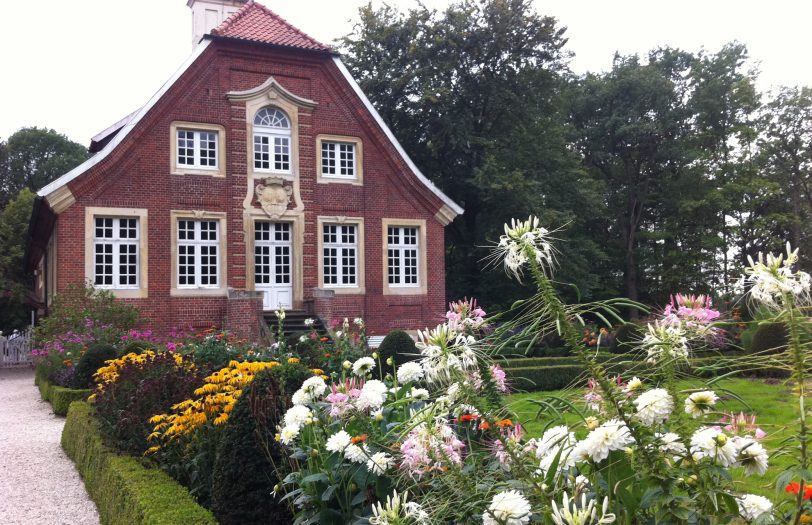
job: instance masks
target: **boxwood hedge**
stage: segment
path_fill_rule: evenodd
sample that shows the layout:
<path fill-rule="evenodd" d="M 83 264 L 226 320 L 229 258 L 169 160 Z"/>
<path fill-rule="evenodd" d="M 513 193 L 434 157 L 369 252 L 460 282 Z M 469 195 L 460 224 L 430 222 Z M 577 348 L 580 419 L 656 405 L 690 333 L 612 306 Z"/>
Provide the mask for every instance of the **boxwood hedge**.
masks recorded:
<path fill-rule="evenodd" d="M 102 525 L 216 525 L 216 520 L 210 512 L 197 504 L 188 491 L 162 471 L 145 467 L 134 457 L 118 453 L 105 445 L 90 405 L 84 402 L 74 402 L 70 406 L 61 441 L 63 448 L 76 465 L 84 480 L 88 493 L 96 504 Z"/>

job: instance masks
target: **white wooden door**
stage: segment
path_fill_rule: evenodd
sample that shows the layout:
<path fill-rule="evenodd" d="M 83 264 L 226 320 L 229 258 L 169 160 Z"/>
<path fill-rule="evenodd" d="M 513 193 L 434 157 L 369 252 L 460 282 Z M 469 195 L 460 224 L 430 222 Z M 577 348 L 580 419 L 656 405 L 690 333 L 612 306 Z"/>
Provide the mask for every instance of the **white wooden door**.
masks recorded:
<path fill-rule="evenodd" d="M 291 309 L 293 305 L 292 266 L 292 225 L 288 223 L 278 223 L 262 221 L 256 221 L 255 226 L 255 289 L 265 292 L 263 304 L 265 310 L 274 310 L 279 308 Z"/>

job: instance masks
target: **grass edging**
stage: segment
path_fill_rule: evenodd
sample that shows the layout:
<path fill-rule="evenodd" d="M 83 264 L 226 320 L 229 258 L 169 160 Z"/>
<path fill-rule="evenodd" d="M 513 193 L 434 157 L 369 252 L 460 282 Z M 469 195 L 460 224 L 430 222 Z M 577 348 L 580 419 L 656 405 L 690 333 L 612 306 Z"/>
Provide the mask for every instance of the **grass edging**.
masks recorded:
<path fill-rule="evenodd" d="M 104 444 L 97 422 L 94 417 L 92 408 L 87 402 L 77 401 L 70 404 L 61 439 L 62 447 L 75 464 L 83 478 L 90 497 L 96 504 L 102 525 L 216 525 L 217 521 L 211 513 L 199 505 L 186 489 L 162 471 L 145 467 L 134 457 L 116 452 Z"/>
<path fill-rule="evenodd" d="M 89 389 L 72 389 L 54 385 L 48 381 L 46 373 L 37 369 L 35 376 L 35 385 L 38 386 L 40 393 L 42 399 L 51 403 L 54 414 L 61 416 L 67 416 L 69 405 L 74 401 L 84 401 L 89 397 L 92 391 Z"/>

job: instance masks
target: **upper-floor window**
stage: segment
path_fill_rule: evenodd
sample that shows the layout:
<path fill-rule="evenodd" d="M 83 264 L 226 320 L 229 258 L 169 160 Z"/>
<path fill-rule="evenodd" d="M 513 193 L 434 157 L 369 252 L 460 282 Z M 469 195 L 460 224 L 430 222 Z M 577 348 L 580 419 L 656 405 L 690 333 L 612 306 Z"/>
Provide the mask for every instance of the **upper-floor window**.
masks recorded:
<path fill-rule="evenodd" d="M 216 169 L 218 165 L 218 135 L 217 131 L 203 130 L 177 129 L 177 164 L 179 167 L 206 168 Z"/>
<path fill-rule="evenodd" d="M 323 177 L 331 177 L 352 178 L 356 178 L 356 149 L 354 143 L 346 143 L 327 141 L 322 141 L 321 146 L 321 172 Z"/>
<path fill-rule="evenodd" d="M 256 112 L 253 122 L 253 147 L 254 169 L 259 170 L 286 173 L 291 173 L 291 123 L 289 118 L 282 110 L 272 107 L 265 107 Z"/>
<path fill-rule="evenodd" d="M 94 285 L 101 288 L 118 289 L 134 289 L 139 287 L 139 222 L 137 217 L 120 218 L 116 217 L 94 217 L 93 248 L 93 281 Z"/>

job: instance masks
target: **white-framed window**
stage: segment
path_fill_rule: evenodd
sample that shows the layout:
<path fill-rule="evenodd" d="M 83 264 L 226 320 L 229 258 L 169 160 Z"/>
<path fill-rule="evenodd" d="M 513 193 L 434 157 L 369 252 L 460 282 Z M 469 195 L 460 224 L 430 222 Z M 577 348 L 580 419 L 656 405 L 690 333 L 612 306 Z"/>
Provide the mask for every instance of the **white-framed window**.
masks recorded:
<path fill-rule="evenodd" d="M 139 221 L 138 217 L 95 217 L 93 227 L 93 282 L 95 287 L 110 289 L 139 289 L 139 248 L 140 244 Z"/>
<path fill-rule="evenodd" d="M 291 285 L 291 279 L 292 259 L 291 255 L 292 247 L 292 223 L 275 223 L 264 221 L 256 221 L 255 226 L 254 248 L 255 262 L 255 284 L 260 286 Z"/>
<path fill-rule="evenodd" d="M 390 287 L 419 287 L 419 228 L 415 226 L 404 227 L 396 226 L 387 226 L 387 255 L 388 283 Z"/>
<path fill-rule="evenodd" d="M 328 141 L 321 141 L 321 173 L 323 177 L 348 178 L 352 179 L 356 178 L 356 147 L 355 143 L 348 143 Z"/>
<path fill-rule="evenodd" d="M 354 224 L 322 224 L 322 245 L 323 285 L 327 287 L 358 287 L 358 227 Z"/>
<path fill-rule="evenodd" d="M 179 218 L 177 224 L 177 288 L 218 288 L 220 284 L 220 225 L 218 220 L 202 220 Z"/>
<path fill-rule="evenodd" d="M 265 107 L 256 112 L 253 122 L 253 161 L 255 170 L 285 173 L 291 173 L 292 156 L 291 151 L 291 122 L 287 115 L 280 109 L 272 107 Z"/>
<path fill-rule="evenodd" d="M 192 129 L 178 128 L 176 132 L 177 155 L 176 160 L 177 166 L 183 168 L 218 169 L 218 132 L 211 130 L 196 130 Z"/>

